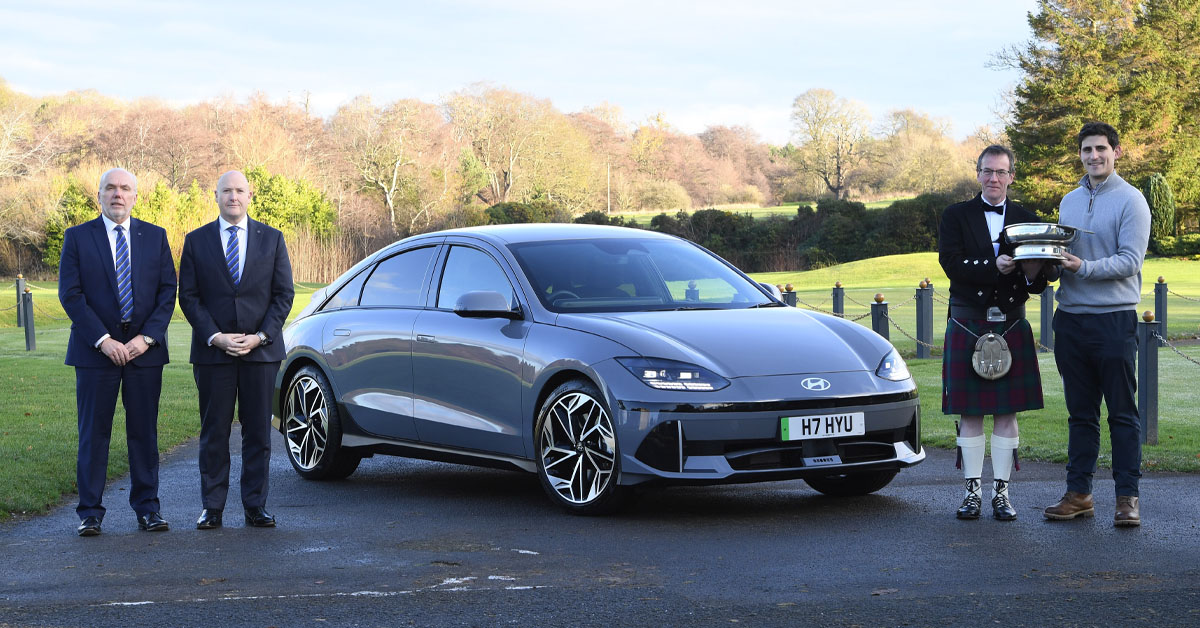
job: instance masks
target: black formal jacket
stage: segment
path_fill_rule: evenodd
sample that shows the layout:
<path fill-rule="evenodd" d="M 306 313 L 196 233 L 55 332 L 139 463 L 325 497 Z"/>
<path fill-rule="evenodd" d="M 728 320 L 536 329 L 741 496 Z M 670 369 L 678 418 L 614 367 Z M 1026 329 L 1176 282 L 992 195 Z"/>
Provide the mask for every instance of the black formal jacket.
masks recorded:
<path fill-rule="evenodd" d="M 1018 308 L 1027 300 L 1030 293 L 1039 294 L 1046 288 L 1047 280 L 1045 269 L 1029 286 L 1019 264 L 1009 275 L 1001 274 L 996 265 L 996 258 L 984 214 L 986 204 L 978 193 L 973 199 L 952 205 L 944 210 L 939 226 L 939 261 L 950 282 L 950 295 L 953 303 L 982 308 L 996 306 L 1006 313 Z M 1041 221 L 1038 216 L 1008 199 L 1004 217 L 1004 225 Z M 1000 254 L 1012 254 L 1013 246 L 1005 242 L 1001 232 Z"/>
<path fill-rule="evenodd" d="M 115 267 L 103 218 L 97 218 L 66 230 L 59 269 L 59 299 L 72 324 L 66 354 L 66 365 L 92 367 L 113 367 L 111 360 L 95 348 L 95 343 L 106 333 L 123 344 L 140 333 L 152 337 L 157 343 L 130 363 L 135 366 L 163 366 L 169 362 L 167 328 L 175 307 L 176 277 L 165 229 L 135 218 L 130 219 L 128 236 L 131 273 L 131 286 L 134 300 L 131 321 L 127 331 L 122 328 Z"/>
<path fill-rule="evenodd" d="M 187 233 L 180 263 L 179 286 L 179 304 L 193 330 L 190 362 L 196 364 L 215 364 L 230 363 L 235 359 L 219 349 L 208 345 L 208 339 L 215 333 L 238 333 L 253 334 L 262 331 L 270 340 L 239 359 L 255 362 L 282 361 L 285 352 L 282 340 L 282 328 L 291 308 L 294 296 L 291 267 L 283 236 L 280 231 L 252 219 L 247 222 L 246 260 L 239 285 L 236 289 L 225 263 L 224 249 L 218 220 Z"/>

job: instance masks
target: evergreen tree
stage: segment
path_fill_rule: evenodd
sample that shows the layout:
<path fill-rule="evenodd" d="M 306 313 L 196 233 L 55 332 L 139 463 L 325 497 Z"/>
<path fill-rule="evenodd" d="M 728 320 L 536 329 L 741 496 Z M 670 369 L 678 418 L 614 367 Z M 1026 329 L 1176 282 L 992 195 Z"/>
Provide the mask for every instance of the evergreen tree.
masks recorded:
<path fill-rule="evenodd" d="M 1147 179 L 1144 194 L 1151 209 L 1151 232 L 1150 237 L 1151 247 L 1156 251 L 1161 253 L 1163 248 L 1161 245 L 1164 238 L 1176 236 L 1175 203 L 1171 188 L 1164 176 L 1160 173 L 1155 173 Z"/>
<path fill-rule="evenodd" d="M 1175 193 L 1181 214 L 1194 214 L 1200 202 L 1200 181 L 1193 175 L 1200 156 L 1200 0 L 1040 0 L 1037 12 L 1029 17 L 1033 38 L 1025 47 L 1013 50 L 1006 59 L 1025 74 L 1016 90 L 1016 102 L 1008 135 L 1022 163 L 1022 174 L 1014 185 L 1031 207 L 1049 219 L 1056 219 L 1056 205 L 1081 177 L 1075 134 L 1084 123 L 1097 120 L 1110 123 L 1120 131 L 1125 155 L 1117 169 L 1126 180 L 1139 180 L 1152 172 L 1162 172 Z"/>
<path fill-rule="evenodd" d="M 1023 71 L 1024 77 L 1017 87 L 1013 124 L 1007 130 L 1012 146 L 1022 163 L 1022 174 L 1013 185 L 1022 193 L 1028 206 L 1049 218 L 1056 218 L 1058 201 L 1081 178 L 1075 135 L 1085 122 L 1102 119 L 1128 134 L 1122 123 L 1122 91 L 1129 83 L 1128 63 L 1134 26 L 1133 2 L 1126 0 L 1040 0 L 1038 13 L 1029 16 L 1033 38 L 1024 49 L 1015 51 L 1010 60 Z"/>

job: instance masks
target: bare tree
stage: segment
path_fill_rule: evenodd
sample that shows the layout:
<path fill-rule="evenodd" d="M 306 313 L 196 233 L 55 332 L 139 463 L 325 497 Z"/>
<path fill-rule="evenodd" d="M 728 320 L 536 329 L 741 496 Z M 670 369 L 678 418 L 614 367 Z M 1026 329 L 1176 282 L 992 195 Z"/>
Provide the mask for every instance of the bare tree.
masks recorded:
<path fill-rule="evenodd" d="M 444 107 L 456 135 L 455 139 L 469 144 L 488 175 L 488 186 L 477 194 L 480 200 L 489 205 L 508 201 L 515 188 L 524 184 L 522 180 L 532 152 L 549 132 L 549 124 L 554 110 L 548 101 L 511 91 L 478 84 L 454 94 L 446 101 Z"/>
<path fill-rule="evenodd" d="M 401 100 L 382 108 L 374 106 L 369 97 L 363 96 L 340 108 L 331 121 L 330 127 L 342 148 L 345 158 L 352 166 L 361 186 L 382 200 L 395 233 L 404 234 L 413 232 L 421 222 L 428 222 L 430 210 L 448 195 L 451 187 L 447 165 L 449 150 L 439 132 L 442 120 L 435 106 L 413 100 Z M 431 161 L 440 165 L 436 172 L 428 166 Z M 431 184 L 430 175 L 438 180 Z"/>
<path fill-rule="evenodd" d="M 868 112 L 861 104 L 837 97 L 835 93 L 826 89 L 810 89 L 796 98 L 793 104 L 792 119 L 795 125 L 794 133 L 799 143 L 797 165 L 801 172 L 812 174 L 821 180 L 829 192 L 839 198 L 847 198 L 849 191 L 848 182 L 854 172 L 864 161 L 866 144 L 869 140 L 868 127 L 870 121 Z"/>

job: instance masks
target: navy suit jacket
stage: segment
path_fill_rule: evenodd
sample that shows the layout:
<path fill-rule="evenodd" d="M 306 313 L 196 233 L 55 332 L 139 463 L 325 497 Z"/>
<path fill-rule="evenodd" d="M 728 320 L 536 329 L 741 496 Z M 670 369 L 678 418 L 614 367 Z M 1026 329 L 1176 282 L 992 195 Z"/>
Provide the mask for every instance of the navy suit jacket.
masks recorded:
<path fill-rule="evenodd" d="M 113 366 L 111 360 L 95 348 L 95 344 L 105 333 L 123 343 L 141 333 L 155 339 L 157 344 L 129 364 L 136 366 L 161 366 L 168 363 L 167 328 L 175 307 L 176 283 L 175 269 L 165 229 L 131 217 L 128 234 L 134 307 L 128 332 L 122 332 L 115 266 L 104 221 L 98 218 L 66 230 L 59 268 L 59 299 L 72 324 L 65 363 L 72 366 L 91 367 Z"/>
<path fill-rule="evenodd" d="M 291 308 L 294 296 L 291 267 L 282 232 L 250 218 L 247 224 L 246 260 L 239 285 L 235 288 L 225 263 L 223 240 L 218 220 L 187 233 L 180 263 L 179 296 L 180 306 L 193 329 L 190 360 L 194 364 L 231 364 L 235 359 L 207 342 L 215 333 L 264 333 L 271 342 L 256 348 L 239 359 L 255 362 L 282 361 L 285 352 L 282 340 L 282 328 Z"/>

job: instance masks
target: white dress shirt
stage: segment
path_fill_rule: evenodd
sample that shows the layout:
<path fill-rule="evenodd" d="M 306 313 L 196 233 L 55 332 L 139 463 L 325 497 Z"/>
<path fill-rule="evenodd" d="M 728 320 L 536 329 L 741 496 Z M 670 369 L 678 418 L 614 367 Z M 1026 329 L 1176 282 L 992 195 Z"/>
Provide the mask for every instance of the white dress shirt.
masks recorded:
<path fill-rule="evenodd" d="M 116 266 L 116 244 L 117 240 L 116 235 L 115 228 L 118 224 L 122 227 L 125 234 L 131 265 L 132 267 L 132 240 L 130 232 L 131 218 L 127 216 L 123 223 L 115 223 L 106 216 L 101 213 L 101 217 L 104 223 L 108 240 L 110 247 L 110 254 L 112 258 L 115 270 Z"/>
<path fill-rule="evenodd" d="M 993 204 L 989 202 L 981 196 L 981 200 L 988 205 L 1001 208 L 1001 213 L 998 214 L 990 211 L 985 211 L 984 215 L 988 228 L 994 251 L 994 255 L 998 256 L 1000 247 L 999 240 L 1000 233 L 1004 225 L 1004 214 L 1006 210 L 1006 199 L 999 204 Z"/>

